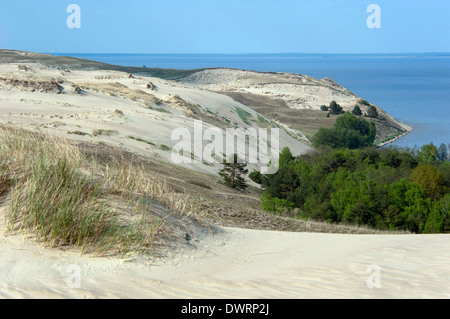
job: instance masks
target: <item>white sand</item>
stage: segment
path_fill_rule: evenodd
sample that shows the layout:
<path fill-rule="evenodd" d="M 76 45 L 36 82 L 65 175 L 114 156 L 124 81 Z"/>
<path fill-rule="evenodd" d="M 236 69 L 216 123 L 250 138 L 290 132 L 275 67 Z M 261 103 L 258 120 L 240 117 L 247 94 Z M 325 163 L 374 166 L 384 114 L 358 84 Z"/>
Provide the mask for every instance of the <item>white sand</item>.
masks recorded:
<path fill-rule="evenodd" d="M 340 85 L 329 79 L 325 79 L 319 80 L 306 75 L 283 73 L 257 72 L 252 71 L 218 68 L 197 72 L 183 79 L 183 82 L 195 85 L 209 90 L 229 92 L 252 93 L 284 101 L 290 108 L 297 109 L 314 109 L 319 110 L 321 105 L 328 105 L 332 99 L 338 103 L 345 109 L 351 110 L 357 102 L 359 98 Z"/>
<path fill-rule="evenodd" d="M 46 249 L 18 236 L 6 237 L 0 234 L 0 296 L 4 298 L 198 298 L 410 298 L 450 298 L 450 243 L 448 235 L 390 235 L 346 235 L 274 232 L 236 229 L 225 229 L 224 233 L 203 239 L 195 249 L 184 249 L 164 259 L 157 259 L 150 263 L 148 259 L 142 257 L 126 262 L 113 258 L 93 258 L 70 252 Z M 367 278 L 372 274 L 366 270 L 371 265 L 378 265 L 381 270 L 380 288 L 368 289 Z M 66 283 L 72 272 L 68 272 L 70 265 L 77 265 L 81 270 L 80 288 L 70 288 Z"/>

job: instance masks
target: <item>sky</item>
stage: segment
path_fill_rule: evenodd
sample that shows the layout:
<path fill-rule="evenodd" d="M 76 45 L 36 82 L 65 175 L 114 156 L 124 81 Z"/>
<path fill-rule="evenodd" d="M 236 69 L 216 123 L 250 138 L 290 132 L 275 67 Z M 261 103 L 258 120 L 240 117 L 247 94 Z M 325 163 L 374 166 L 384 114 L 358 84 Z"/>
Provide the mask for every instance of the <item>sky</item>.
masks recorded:
<path fill-rule="evenodd" d="M 230 54 L 263 53 L 395 53 L 450 52 L 450 1 L 446 0 L 284 0 L 107 0 L 0 0 L 0 48 L 53 53 L 217 53 Z M 80 9 L 80 28 L 69 28 L 66 21 L 72 13 L 65 11 L 70 4 L 77 4 Z M 380 9 L 380 28 L 368 28 L 367 21 L 372 12 L 366 12 L 370 4 L 376 4 Z"/>

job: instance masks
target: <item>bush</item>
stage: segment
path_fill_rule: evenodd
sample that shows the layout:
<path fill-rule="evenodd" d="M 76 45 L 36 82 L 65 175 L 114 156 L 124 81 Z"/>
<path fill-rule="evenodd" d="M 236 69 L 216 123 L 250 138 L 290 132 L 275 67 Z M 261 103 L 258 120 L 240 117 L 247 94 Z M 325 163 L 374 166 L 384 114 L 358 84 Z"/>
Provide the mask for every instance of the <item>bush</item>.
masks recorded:
<path fill-rule="evenodd" d="M 334 101 L 332 101 L 331 103 L 330 101 L 329 110 L 330 114 L 336 115 L 343 114 L 344 112 L 342 107 Z"/>
<path fill-rule="evenodd" d="M 367 112 L 367 116 L 371 118 L 377 118 L 378 116 L 378 112 L 375 106 L 371 105 L 370 105 Z"/>
<path fill-rule="evenodd" d="M 258 184 L 262 184 L 263 182 L 263 175 L 258 171 L 253 171 L 249 174 L 249 178 L 254 182 Z"/>
<path fill-rule="evenodd" d="M 263 194 L 260 199 L 261 205 L 263 209 L 274 212 L 281 213 L 294 209 L 294 205 L 286 200 L 275 197 L 271 197 L 270 195 L 264 194 Z"/>
<path fill-rule="evenodd" d="M 333 148 L 345 148 L 354 149 L 366 147 L 374 144 L 376 133 L 375 125 L 373 122 L 369 122 L 361 118 L 359 118 L 348 112 L 336 120 L 333 128 L 329 129 L 323 128 L 319 129 L 318 133 L 313 137 L 312 142 L 315 147 L 325 146 L 329 146 Z"/>
<path fill-rule="evenodd" d="M 362 116 L 362 112 L 359 106 L 357 105 L 356 104 L 352 111 L 352 115 L 353 114 L 356 116 Z"/>

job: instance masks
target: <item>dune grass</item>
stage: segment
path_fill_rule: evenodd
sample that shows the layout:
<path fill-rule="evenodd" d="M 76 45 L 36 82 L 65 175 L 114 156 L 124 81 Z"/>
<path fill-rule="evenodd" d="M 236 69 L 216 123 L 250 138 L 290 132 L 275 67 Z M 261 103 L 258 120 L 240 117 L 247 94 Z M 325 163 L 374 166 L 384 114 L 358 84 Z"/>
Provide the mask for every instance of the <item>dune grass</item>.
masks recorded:
<path fill-rule="evenodd" d="M 109 136 L 118 134 L 120 133 L 116 130 L 110 130 L 98 129 L 94 129 L 92 132 L 92 136 L 96 137 L 97 136 Z"/>
<path fill-rule="evenodd" d="M 95 162 L 86 160 L 77 148 L 63 140 L 33 132 L 7 127 L 0 127 L 0 201 L 6 202 L 6 223 L 8 231 L 12 233 L 30 233 L 39 242 L 48 247 L 71 247 L 81 249 L 81 253 L 92 253 L 96 255 L 117 254 L 124 256 L 130 253 L 150 251 L 154 237 L 162 225 L 161 220 L 148 214 L 151 208 L 143 204 L 149 197 L 166 205 L 176 213 L 190 213 L 193 208 L 185 198 L 179 198 L 160 180 L 148 176 L 144 171 L 120 161 L 116 165 L 102 166 Z"/>

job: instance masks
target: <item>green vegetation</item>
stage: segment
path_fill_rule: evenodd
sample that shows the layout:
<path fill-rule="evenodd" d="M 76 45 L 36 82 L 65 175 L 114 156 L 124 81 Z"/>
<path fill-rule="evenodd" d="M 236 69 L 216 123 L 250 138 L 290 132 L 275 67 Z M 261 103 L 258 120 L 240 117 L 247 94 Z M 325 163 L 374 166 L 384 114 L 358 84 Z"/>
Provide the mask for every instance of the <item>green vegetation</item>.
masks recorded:
<path fill-rule="evenodd" d="M 442 162 L 446 161 L 450 159 L 449 156 L 449 152 L 448 148 L 446 144 L 442 143 L 439 148 L 438 150 L 438 154 L 437 159 L 438 157 L 438 161 Z"/>
<path fill-rule="evenodd" d="M 152 146 L 156 146 L 155 144 L 151 142 L 138 137 L 131 136 L 127 136 L 127 138 L 135 140 L 141 142 L 145 143 Z"/>
<path fill-rule="evenodd" d="M 190 201 L 171 190 L 165 183 L 150 176 L 145 170 L 124 161 L 103 165 L 95 157 L 90 162 L 83 156 L 78 148 L 70 145 L 67 141 L 36 133 L 2 126 L 0 130 L 0 203 L 4 209 L 7 230 L 11 233 L 28 233 L 38 242 L 48 247 L 67 247 L 80 249 L 82 253 L 91 253 L 97 255 L 119 254 L 124 257 L 130 254 L 147 252 L 152 249 L 153 242 L 162 226 L 161 217 L 151 214 L 150 201 L 156 201 L 166 206 L 170 211 L 185 214 L 192 212 L 194 208 Z"/>
<path fill-rule="evenodd" d="M 99 136 L 109 136 L 114 135 L 120 133 L 116 130 L 110 130 L 98 129 L 94 129 L 92 132 L 92 134 L 94 137 Z"/>
<path fill-rule="evenodd" d="M 350 113 L 346 112 L 345 114 L 337 118 L 333 128 L 328 129 L 326 128 L 321 128 L 312 139 L 313 145 L 316 147 L 325 146 L 329 146 L 333 148 L 341 148 L 343 147 L 351 149 L 355 149 L 370 146 L 374 144 L 376 133 L 375 125 L 373 122 L 369 122 Z"/>
<path fill-rule="evenodd" d="M 361 99 L 360 98 L 359 103 L 362 104 L 366 106 L 370 106 L 371 104 L 367 101 L 363 99 Z"/>
<path fill-rule="evenodd" d="M 371 105 L 370 105 L 367 112 L 367 116 L 371 118 L 378 118 L 378 112 L 375 106 Z"/>
<path fill-rule="evenodd" d="M 362 116 L 362 112 L 359 106 L 357 105 L 355 105 L 352 111 L 352 114 L 356 116 Z"/>
<path fill-rule="evenodd" d="M 250 124 L 249 119 L 250 118 L 252 117 L 252 114 L 238 107 L 235 107 L 236 112 L 237 114 L 245 124 L 249 125 Z"/>
<path fill-rule="evenodd" d="M 283 150 L 280 156 L 280 165 L 277 174 L 257 177 L 265 189 L 260 199 L 263 209 L 274 212 L 294 212 L 297 218 L 356 225 L 365 225 L 375 229 L 384 230 L 407 231 L 417 233 L 433 233 L 450 232 L 450 161 L 440 161 L 438 156 L 431 158 L 430 154 L 436 154 L 431 144 L 422 147 L 417 154 L 408 149 L 387 148 L 377 149 L 372 147 L 356 150 L 323 148 L 312 153 L 304 155 L 296 159 L 292 158 L 288 149 Z"/>
<path fill-rule="evenodd" d="M 269 121 L 259 114 L 257 114 L 257 122 L 260 127 L 270 127 L 270 121 Z"/>
<path fill-rule="evenodd" d="M 254 182 L 258 184 L 263 184 L 264 176 L 264 175 L 259 172 L 261 171 L 253 171 L 249 174 L 249 178 Z"/>
<path fill-rule="evenodd" d="M 171 151 L 171 148 L 168 146 L 164 144 L 161 144 L 160 147 L 161 150 L 166 151 Z"/>
<path fill-rule="evenodd" d="M 325 105 L 321 105 L 320 108 L 322 111 L 327 111 L 325 112 L 329 111 L 329 107 L 328 107 Z"/>
<path fill-rule="evenodd" d="M 78 130 L 74 131 L 68 131 L 67 134 L 77 135 L 84 136 L 91 136 L 89 135 L 91 134 L 87 133 L 81 131 Z"/>
<path fill-rule="evenodd" d="M 328 109 L 329 109 L 329 113 L 334 115 L 338 115 L 344 113 L 343 108 L 338 104 L 334 101 L 332 101 L 329 106 Z"/>
<path fill-rule="evenodd" d="M 223 177 L 226 185 L 235 189 L 242 190 L 248 188 L 247 181 L 241 176 L 248 173 L 248 170 L 246 169 L 247 163 L 239 163 L 238 156 L 237 154 L 234 154 L 233 159 L 228 161 L 224 160 L 223 162 L 224 168 L 219 171 L 219 175 Z"/>

